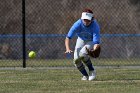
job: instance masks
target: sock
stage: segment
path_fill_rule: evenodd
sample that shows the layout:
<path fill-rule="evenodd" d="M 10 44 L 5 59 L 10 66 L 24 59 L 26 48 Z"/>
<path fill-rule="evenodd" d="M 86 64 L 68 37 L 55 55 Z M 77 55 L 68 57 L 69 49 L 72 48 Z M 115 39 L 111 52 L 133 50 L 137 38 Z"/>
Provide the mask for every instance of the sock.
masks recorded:
<path fill-rule="evenodd" d="M 84 62 L 87 67 L 88 67 L 89 71 L 93 71 L 94 69 L 94 68 L 90 59 L 88 59 L 88 60 Z"/>
<path fill-rule="evenodd" d="M 77 65 L 78 70 L 82 73 L 83 76 L 88 76 L 88 74 L 82 62 L 81 63 Z"/>

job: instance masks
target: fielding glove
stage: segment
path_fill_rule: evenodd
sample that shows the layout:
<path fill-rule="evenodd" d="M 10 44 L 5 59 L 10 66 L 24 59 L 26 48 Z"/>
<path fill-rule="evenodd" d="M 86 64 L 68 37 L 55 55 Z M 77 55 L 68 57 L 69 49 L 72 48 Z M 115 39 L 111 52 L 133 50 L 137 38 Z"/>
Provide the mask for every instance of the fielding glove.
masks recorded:
<path fill-rule="evenodd" d="M 100 46 L 98 47 L 94 50 L 92 49 L 90 50 L 86 48 L 87 52 L 87 56 L 88 55 L 94 58 L 95 58 L 99 57 L 101 51 L 101 47 Z"/>

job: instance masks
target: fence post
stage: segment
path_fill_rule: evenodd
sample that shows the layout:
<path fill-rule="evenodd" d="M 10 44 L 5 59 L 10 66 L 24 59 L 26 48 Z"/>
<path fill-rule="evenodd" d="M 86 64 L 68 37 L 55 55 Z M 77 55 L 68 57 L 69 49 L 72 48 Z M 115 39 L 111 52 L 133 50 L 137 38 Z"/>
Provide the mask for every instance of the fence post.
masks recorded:
<path fill-rule="evenodd" d="M 26 31 L 25 24 L 26 26 L 25 17 L 25 0 L 22 0 L 22 32 L 23 38 L 22 36 L 23 42 L 22 41 L 23 45 L 23 68 L 26 68 Z"/>

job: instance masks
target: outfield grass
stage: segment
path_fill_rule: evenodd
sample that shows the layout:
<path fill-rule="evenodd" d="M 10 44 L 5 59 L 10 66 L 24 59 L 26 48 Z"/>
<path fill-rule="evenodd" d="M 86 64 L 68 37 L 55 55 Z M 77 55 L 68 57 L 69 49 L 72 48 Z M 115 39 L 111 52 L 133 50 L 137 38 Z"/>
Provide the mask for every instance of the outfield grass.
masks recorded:
<path fill-rule="evenodd" d="M 79 72 L 75 69 L 37 69 L 33 68 L 31 69 L 25 68 L 27 69 L 18 68 L 20 69 L 10 70 L 0 70 L 0 93 L 140 93 L 140 69 L 117 69 L 109 68 L 111 69 L 103 68 L 96 68 L 97 74 L 97 76 L 95 80 L 93 81 L 81 81 L 81 76 Z"/>

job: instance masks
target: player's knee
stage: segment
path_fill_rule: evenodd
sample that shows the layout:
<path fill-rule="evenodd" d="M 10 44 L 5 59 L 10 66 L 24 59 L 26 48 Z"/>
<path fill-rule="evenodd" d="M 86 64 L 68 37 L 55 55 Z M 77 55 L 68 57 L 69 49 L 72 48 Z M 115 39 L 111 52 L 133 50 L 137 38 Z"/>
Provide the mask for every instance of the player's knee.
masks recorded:
<path fill-rule="evenodd" d="M 86 53 L 82 53 L 82 51 L 79 55 L 82 61 L 86 61 L 90 58 L 89 57 Z"/>
<path fill-rule="evenodd" d="M 73 60 L 74 64 L 77 64 L 82 61 L 81 60 L 80 58 L 76 58 Z"/>
<path fill-rule="evenodd" d="M 85 63 L 86 62 L 91 58 L 87 57 L 84 57 L 82 61 Z"/>
<path fill-rule="evenodd" d="M 78 60 L 74 60 L 74 64 L 76 68 L 77 66 L 77 69 L 82 70 L 80 69 L 84 69 L 84 65 L 83 65 L 82 61 L 77 59 Z"/>

